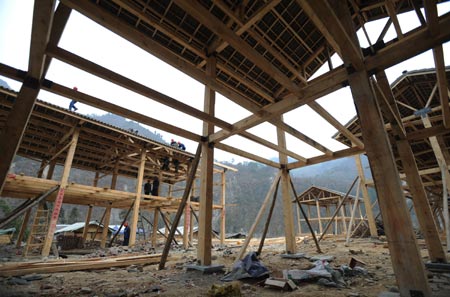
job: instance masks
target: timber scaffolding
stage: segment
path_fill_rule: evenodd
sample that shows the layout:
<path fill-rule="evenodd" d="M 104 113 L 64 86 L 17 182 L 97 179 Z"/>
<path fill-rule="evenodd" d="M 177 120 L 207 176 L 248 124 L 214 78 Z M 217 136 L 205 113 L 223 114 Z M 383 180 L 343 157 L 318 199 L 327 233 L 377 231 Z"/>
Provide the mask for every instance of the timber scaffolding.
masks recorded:
<path fill-rule="evenodd" d="M 450 39 L 450 13 L 438 16 L 436 1 L 419 1 L 357 1 L 298 0 L 274 1 L 195 1 L 175 0 L 171 1 L 111 0 L 87 1 L 61 0 L 55 11 L 56 0 L 36 1 L 33 18 L 29 66 L 26 72 L 0 63 L 0 74 L 24 83 L 0 136 L 0 180 L 2 189 L 7 177 L 8 169 L 19 147 L 38 93 L 42 89 L 198 142 L 201 153 L 201 182 L 199 214 L 199 239 L 197 258 L 202 265 L 211 265 L 212 201 L 213 183 L 214 149 L 220 149 L 278 168 L 284 216 L 286 253 L 296 253 L 296 248 L 289 170 L 342 157 L 366 153 L 369 160 L 387 237 L 395 275 L 402 296 L 427 296 L 431 294 L 423 261 L 418 249 L 407 207 L 403 187 L 383 117 L 387 118 L 392 126 L 404 168 L 415 206 L 431 259 L 446 263 L 446 257 L 419 174 L 409 141 L 412 134 L 421 139 L 449 133 L 450 119 L 442 44 Z M 75 10 L 205 85 L 204 111 L 198 110 L 63 49 L 58 44 L 72 10 Z M 397 106 L 383 70 L 431 49 L 435 58 L 442 129 L 427 128 L 418 133 L 406 129 L 395 111 Z M 202 120 L 204 124 L 201 135 L 140 114 L 45 79 L 51 59 L 56 59 Z M 334 152 L 284 122 L 283 115 L 306 104 L 350 140 L 348 148 Z M 362 138 L 356 136 L 314 100 L 349 85 L 360 121 Z M 253 114 L 233 124 L 215 117 L 215 95 L 217 91 Z M 222 143 L 235 134 L 279 152 L 279 162 L 268 160 L 254 153 Z M 309 158 L 286 146 L 286 132 L 318 150 L 318 155 Z M 249 132 L 251 128 L 262 123 L 270 123 L 277 128 L 277 144 L 272 143 Z M 397 14 L 414 11 L 421 24 L 405 33 Z M 386 17 L 386 23 L 379 36 L 369 36 L 364 25 Z M 361 29 L 370 47 L 361 49 L 356 32 Z M 321 66 L 328 63 L 330 71 L 316 78 L 311 78 Z M 333 68 L 331 56 L 337 52 L 344 64 Z M 374 75 L 382 96 L 375 96 L 370 78 Z M 387 41 L 385 37 L 391 25 L 395 28 L 396 38 Z M 63 200 L 67 181 L 63 176 L 58 196 Z M 444 211 L 448 241 L 448 214 Z M 448 169 L 443 167 L 443 174 L 448 178 Z M 66 163 L 72 160 L 70 148 Z M 297 160 L 288 163 L 288 156 Z M 369 224 L 373 215 L 368 211 Z M 53 215 L 58 217 L 58 205 Z"/>
<path fill-rule="evenodd" d="M 64 193 L 64 203 L 89 206 L 88 217 L 92 212 L 93 207 L 105 208 L 107 217 L 103 216 L 103 222 L 106 226 L 112 209 L 130 209 L 136 202 L 136 198 L 140 196 L 139 209 L 130 221 L 135 221 L 140 210 L 154 211 L 156 216 L 172 213 L 178 209 L 180 202 L 179 192 L 184 189 L 188 170 L 195 156 L 190 153 L 160 142 L 149 139 L 141 135 L 99 121 L 37 99 L 18 151 L 17 155 L 36 161 L 40 164 L 36 177 L 19 174 L 8 174 L 1 197 L 28 199 L 39 196 L 51 189 L 60 185 L 61 181 L 52 179 L 55 167 L 59 165 L 64 166 L 69 152 L 69 147 L 74 144 L 74 152 L 70 167 L 86 171 L 95 172 L 91 186 L 68 181 Z M 160 182 L 160 195 L 142 195 L 142 180 L 136 183 L 139 187 L 135 193 L 116 189 L 118 176 L 137 179 L 141 169 L 144 180 L 157 178 Z M 0 87 L 0 118 L 7 119 L 10 111 L 17 96 L 16 92 Z M 219 192 L 224 193 L 226 171 L 236 169 L 215 162 L 214 174 L 222 175 L 216 185 L 222 188 Z M 214 204 L 213 208 L 222 212 L 221 219 L 221 227 L 225 228 L 225 197 L 221 197 L 221 204 Z M 98 182 L 105 177 L 111 177 L 111 187 L 97 187 Z M 53 191 L 44 201 L 54 202 L 57 198 L 57 192 Z M 189 201 L 192 211 L 198 211 L 199 201 Z M 168 169 L 161 170 L 165 157 L 170 161 Z M 193 198 L 198 196 L 198 187 L 194 186 L 190 194 Z M 166 193 L 162 194 L 163 183 L 168 186 Z M 72 136 L 78 130 L 76 142 Z M 145 151 L 145 163 L 140 159 Z M 175 168 L 174 160 L 178 160 L 178 169 Z M 194 177 L 199 178 L 200 174 L 198 169 Z M 106 238 L 101 238 L 104 247 Z M 21 226 L 26 229 L 27 221 Z M 223 235 L 221 241 L 223 245 Z"/>

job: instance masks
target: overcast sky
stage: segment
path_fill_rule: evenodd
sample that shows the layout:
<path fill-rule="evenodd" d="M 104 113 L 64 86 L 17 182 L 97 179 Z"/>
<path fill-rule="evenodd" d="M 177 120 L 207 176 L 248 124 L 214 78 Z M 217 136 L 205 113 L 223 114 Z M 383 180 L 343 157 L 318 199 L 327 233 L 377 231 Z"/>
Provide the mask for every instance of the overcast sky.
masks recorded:
<path fill-rule="evenodd" d="M 147 86 L 201 110 L 203 110 L 204 85 L 177 70 L 73 10 L 59 46 L 67 50 Z M 126 108 L 199 134 L 203 131 L 201 121 L 91 75 L 54 59 L 46 78 L 68 87 L 77 86 L 79 91 L 122 106 Z M 22 70 L 27 70 L 30 43 L 33 1 L 29 0 L 0 0 L 0 62 Z M 285 122 L 334 151 L 346 147 L 330 138 L 337 131 L 308 107 L 304 106 L 284 115 Z M 344 88 L 317 101 L 343 124 L 350 120 L 356 113 L 349 88 Z M 391 83 L 405 71 L 434 67 L 432 52 L 428 52 L 385 70 Z M 216 101 L 216 116 L 228 122 L 233 123 L 249 115 L 249 112 L 218 94 Z M 256 144 L 238 136 L 233 136 L 223 142 L 266 158 L 277 158 L 277 152 Z M 321 153 L 287 134 L 287 144 L 289 149 L 305 157 L 312 157 Z M 276 144 L 276 128 L 269 124 L 262 124 L 248 131 Z M 420 25 L 416 15 L 412 12 L 398 16 L 403 34 Z M 63 107 L 68 107 L 70 100 L 41 90 L 38 98 Z M 193 142 L 154 128 L 145 126 L 151 130 L 161 133 L 167 142 L 173 138 L 187 144 L 187 150 L 194 153 L 197 145 Z M 372 42 L 375 42 L 387 19 L 383 19 L 366 25 Z M 246 159 L 215 149 L 215 160 L 241 162 Z M 78 112 L 84 114 L 104 114 L 105 112 L 77 102 Z M 439 16 L 450 11 L 450 2 L 438 5 Z M 447 42 L 444 46 L 444 58 L 447 66 L 450 60 L 450 46 Z M 15 90 L 20 90 L 20 83 L 0 76 L 4 80 Z M 384 40 L 386 42 L 397 36 L 392 25 Z M 362 48 L 368 46 L 366 39 L 360 31 L 359 37 Z M 328 66 L 324 65 L 313 78 L 328 71 Z M 336 55 L 332 60 L 335 67 L 342 63 Z"/>

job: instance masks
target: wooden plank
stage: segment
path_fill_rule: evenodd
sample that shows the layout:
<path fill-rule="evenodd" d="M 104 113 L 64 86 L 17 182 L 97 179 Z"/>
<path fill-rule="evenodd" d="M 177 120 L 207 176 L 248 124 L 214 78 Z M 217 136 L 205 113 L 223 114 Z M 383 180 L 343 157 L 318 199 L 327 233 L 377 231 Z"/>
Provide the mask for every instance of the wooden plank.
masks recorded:
<path fill-rule="evenodd" d="M 347 246 L 350 240 L 350 235 L 352 231 L 354 219 L 355 219 L 356 210 L 358 205 L 359 199 L 359 195 L 361 184 L 361 179 L 359 179 L 358 182 L 357 186 L 356 199 L 355 199 L 353 207 L 351 211 L 351 216 L 349 224 L 347 229 L 346 240 L 346 244 Z"/>
<path fill-rule="evenodd" d="M 133 209 L 133 215 L 131 221 L 130 231 L 129 246 L 134 246 L 135 244 L 136 238 L 137 224 L 139 216 L 142 191 L 142 186 L 144 177 L 144 173 L 146 158 L 146 153 L 147 153 L 145 148 L 142 148 L 139 169 L 137 178 L 136 195 L 135 201 Z"/>
<path fill-rule="evenodd" d="M 387 0 L 386 2 L 385 0 L 385 6 L 387 10 L 391 20 L 394 25 L 395 30 L 397 34 L 397 38 L 400 39 L 404 38 L 403 37 L 403 34 L 401 29 L 400 24 L 398 20 L 396 11 L 395 7 L 395 3 L 391 0 Z"/>
<path fill-rule="evenodd" d="M 47 235 L 45 239 L 44 245 L 42 249 L 42 256 L 46 258 L 49 254 L 54 234 L 56 230 L 56 224 L 59 217 L 59 213 L 63 202 L 65 190 L 67 186 L 71 167 L 77 144 L 80 132 L 80 129 L 76 129 L 72 137 L 71 145 L 67 154 L 65 162 L 62 176 L 60 184 L 60 188 L 58 192 L 57 197 L 55 200 L 54 206 L 50 221 Z"/>
<path fill-rule="evenodd" d="M 224 245 L 225 241 L 226 231 L 226 171 L 221 172 L 221 202 L 220 202 L 222 207 L 220 217 L 220 245 Z"/>
<path fill-rule="evenodd" d="M 113 267 L 126 267 L 132 265 L 146 265 L 159 263 L 160 259 L 160 254 L 153 255 L 146 255 L 143 257 L 131 257 L 129 260 L 124 257 L 121 259 L 99 259 L 83 261 L 81 260 L 70 262 L 65 261 L 63 262 L 46 262 L 41 265 L 37 265 L 40 263 L 28 264 L 29 267 L 21 267 L 15 268 L 14 265 L 3 266 L 0 272 L 0 276 L 4 277 L 11 276 L 16 276 L 37 273 L 50 273 L 76 271 L 91 270 L 110 268 Z"/>
<path fill-rule="evenodd" d="M 279 164 L 278 163 L 264 158 L 248 152 L 239 149 L 222 143 L 216 143 L 214 148 L 220 149 L 227 152 L 232 153 L 245 158 L 267 165 L 275 168 L 279 168 Z"/>

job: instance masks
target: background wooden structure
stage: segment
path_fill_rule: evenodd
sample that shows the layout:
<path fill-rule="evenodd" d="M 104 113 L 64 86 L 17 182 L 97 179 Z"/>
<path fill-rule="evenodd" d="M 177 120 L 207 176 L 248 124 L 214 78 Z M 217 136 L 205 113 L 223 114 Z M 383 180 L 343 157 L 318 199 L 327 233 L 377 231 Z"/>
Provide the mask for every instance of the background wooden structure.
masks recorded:
<path fill-rule="evenodd" d="M 428 203 L 423 197 L 423 186 L 417 182 L 417 172 L 409 143 L 412 132 L 405 130 L 393 105 L 391 90 L 386 88 L 385 69 L 432 48 L 436 63 L 439 97 L 444 132 L 450 128 L 450 110 L 448 103 L 442 44 L 450 40 L 450 13 L 438 17 L 436 1 L 393 1 L 370 0 L 330 1 L 324 0 L 302 1 L 297 0 L 251 1 L 173 1 L 109 0 L 89 1 L 61 0 L 55 11 L 55 0 L 37 1 L 34 9 L 30 56 L 28 71 L 21 71 L 4 64 L 0 65 L 0 74 L 24 82 L 0 137 L 0 182 L 3 189 L 9 165 L 19 147 L 39 90 L 43 89 L 202 143 L 200 218 L 198 258 L 203 265 L 211 264 L 210 242 L 212 205 L 211 201 L 214 148 L 221 149 L 280 169 L 287 253 L 295 253 L 293 219 L 288 187 L 288 170 L 355 154 L 366 153 L 370 163 L 386 230 L 392 262 L 402 296 L 431 295 L 408 213 L 395 159 L 379 109 L 391 110 L 388 114 L 395 129 L 403 163 L 408 165 L 408 175 L 413 182 L 425 223 L 433 222 Z M 205 102 L 203 111 L 198 110 L 100 66 L 59 47 L 58 43 L 72 8 L 77 11 L 190 76 L 205 85 Z M 142 115 L 47 80 L 45 76 L 51 59 L 57 59 L 204 121 L 203 131 L 200 135 Z M 335 152 L 283 122 L 283 114 L 307 104 L 351 141 L 351 147 Z M 363 142 L 314 101 L 346 85 L 350 86 L 361 124 Z M 215 92 L 219 92 L 229 99 L 250 111 L 252 115 L 234 123 L 228 123 L 214 116 Z M 221 142 L 234 134 L 279 151 L 279 162 L 268 160 L 244 149 L 230 146 Z M 386 25 L 379 36 L 367 36 L 370 47 L 362 50 L 355 32 L 368 22 L 387 17 Z M 286 146 L 285 133 L 289 133 L 319 151 L 319 156 L 307 158 Z M 273 143 L 249 133 L 249 129 L 265 121 L 277 127 L 277 144 Z M 396 15 L 406 11 L 415 11 L 422 25 L 413 30 L 404 33 Z M 385 100 L 377 100 L 369 78 L 376 75 Z M 314 79 L 309 79 L 324 63 L 329 63 L 330 71 Z M 63 200 L 68 174 L 64 174 L 57 200 L 58 206 Z M 392 23 L 398 38 L 384 42 L 384 37 Z M 342 59 L 343 65 L 333 68 L 330 58 L 336 52 Z M 440 242 L 435 241 L 427 248 L 440 247 L 441 251 L 435 260 L 445 261 Z M 438 135 L 435 130 L 429 129 L 417 138 Z M 435 226 L 427 223 L 425 233 L 435 234 Z M 146 154 L 142 148 L 138 153 L 141 165 Z M 72 156 L 68 154 L 66 161 L 70 168 Z M 288 163 L 288 155 L 297 160 Z M 52 216 L 58 215 L 58 207 Z M 77 135 L 71 141 L 76 142 Z"/>

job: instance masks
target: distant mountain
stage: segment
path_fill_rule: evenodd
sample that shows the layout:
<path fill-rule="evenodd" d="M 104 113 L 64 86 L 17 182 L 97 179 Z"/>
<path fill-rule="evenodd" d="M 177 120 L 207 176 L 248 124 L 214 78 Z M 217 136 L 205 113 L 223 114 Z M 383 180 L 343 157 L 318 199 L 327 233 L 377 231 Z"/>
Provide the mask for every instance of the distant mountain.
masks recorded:
<path fill-rule="evenodd" d="M 163 137 L 160 133 L 156 131 L 152 132 L 138 123 L 134 121 L 128 120 L 123 117 L 113 114 L 109 113 L 104 115 L 97 115 L 93 114 L 88 116 L 102 122 L 109 124 L 122 129 L 129 130 L 137 131 L 137 134 L 159 142 L 168 144 L 163 138 Z"/>
<path fill-rule="evenodd" d="M 6 88 L 7 89 L 11 89 L 11 87 L 4 81 L 0 79 L 0 87 Z"/>

